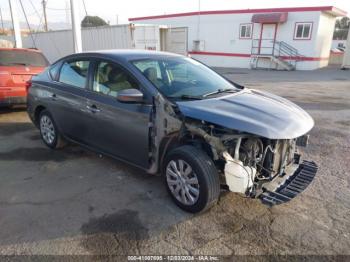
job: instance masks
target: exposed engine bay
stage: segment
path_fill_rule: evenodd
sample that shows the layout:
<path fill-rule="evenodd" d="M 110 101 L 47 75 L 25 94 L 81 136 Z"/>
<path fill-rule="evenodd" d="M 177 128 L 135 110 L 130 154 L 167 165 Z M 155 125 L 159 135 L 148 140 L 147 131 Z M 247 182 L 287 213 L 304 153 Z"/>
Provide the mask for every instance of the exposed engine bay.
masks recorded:
<path fill-rule="evenodd" d="M 261 189 L 261 184 L 265 182 L 271 181 L 278 176 L 283 176 L 286 168 L 292 164 L 299 161 L 299 155 L 296 147 L 297 139 L 274 140 L 260 137 L 249 134 L 246 134 L 202 122 L 199 128 L 207 133 L 214 140 L 216 137 L 218 145 L 221 141 L 222 145 L 212 148 L 214 150 L 213 157 L 225 178 L 225 182 L 231 192 L 237 192 L 252 196 L 255 196 L 257 190 Z M 193 131 L 193 126 L 188 129 Z"/>
<path fill-rule="evenodd" d="M 270 139 L 251 134 L 230 129 L 213 124 L 184 117 L 171 104 L 164 100 L 160 96 L 155 100 L 154 109 L 150 122 L 152 150 L 150 154 L 153 164 L 153 171 L 156 170 L 157 161 L 161 160 L 168 146 L 173 142 L 180 143 L 191 143 L 204 150 L 210 155 L 220 172 L 221 176 L 222 185 L 232 192 L 236 192 L 244 194 L 253 198 L 262 193 L 262 185 L 274 180 L 277 177 L 282 177 L 286 175 L 285 170 L 290 166 L 294 164 L 299 164 L 300 159 L 300 155 L 297 150 L 297 146 L 306 146 L 308 138 L 307 134 L 299 138 L 289 139 Z M 169 139 L 162 153 L 160 149 L 161 141 L 168 137 Z M 156 154 L 161 154 L 157 158 Z"/>

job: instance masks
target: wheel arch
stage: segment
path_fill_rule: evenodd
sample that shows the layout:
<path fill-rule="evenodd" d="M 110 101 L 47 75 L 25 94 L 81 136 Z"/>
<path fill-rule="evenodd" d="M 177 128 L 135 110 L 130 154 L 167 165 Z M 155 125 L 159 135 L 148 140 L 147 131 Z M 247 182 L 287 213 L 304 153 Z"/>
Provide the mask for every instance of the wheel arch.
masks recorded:
<path fill-rule="evenodd" d="M 210 145 L 201 137 L 197 135 L 189 136 L 181 136 L 180 132 L 176 132 L 163 138 L 163 139 L 160 144 L 159 149 L 159 167 L 157 168 L 161 169 L 165 158 L 168 153 L 173 150 L 179 147 L 186 145 L 190 145 L 195 147 L 203 151 L 214 161 L 214 157 L 213 152 Z"/>
<path fill-rule="evenodd" d="M 46 109 L 46 107 L 42 105 L 38 105 L 38 107 L 37 105 L 34 111 L 34 123 L 38 128 L 39 124 L 39 117 L 42 111 Z"/>

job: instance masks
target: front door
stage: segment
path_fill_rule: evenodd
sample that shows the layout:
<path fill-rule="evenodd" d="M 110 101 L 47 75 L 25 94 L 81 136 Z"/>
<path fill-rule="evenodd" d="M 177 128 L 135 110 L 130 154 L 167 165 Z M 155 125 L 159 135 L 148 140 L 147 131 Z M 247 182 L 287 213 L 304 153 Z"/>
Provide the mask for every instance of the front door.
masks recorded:
<path fill-rule="evenodd" d="M 152 107 L 152 104 L 142 103 L 122 103 L 117 100 L 117 95 L 119 91 L 125 89 L 140 88 L 138 82 L 124 69 L 120 66 L 114 63 L 105 61 L 97 61 L 94 66 L 92 86 L 88 96 L 87 106 L 90 110 L 90 116 L 88 138 L 88 145 L 103 152 L 117 157 L 130 162 L 144 168 L 148 168 L 149 151 L 149 118 Z"/>
<path fill-rule="evenodd" d="M 277 24 L 262 24 L 261 27 L 261 36 L 259 48 L 260 52 L 258 53 L 262 54 L 271 55 L 273 54 L 273 50 L 275 38 L 276 36 Z"/>

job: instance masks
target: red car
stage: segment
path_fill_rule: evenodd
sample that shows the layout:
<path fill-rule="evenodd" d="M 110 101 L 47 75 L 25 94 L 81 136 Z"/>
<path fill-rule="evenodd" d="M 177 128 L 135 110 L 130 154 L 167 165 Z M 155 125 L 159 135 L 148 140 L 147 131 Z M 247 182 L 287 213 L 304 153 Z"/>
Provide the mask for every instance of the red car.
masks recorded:
<path fill-rule="evenodd" d="M 0 48 L 0 106 L 8 106 L 26 103 L 27 91 L 27 83 L 33 75 L 36 75 L 42 72 L 49 63 L 45 56 L 40 51 L 32 49 L 12 48 Z"/>

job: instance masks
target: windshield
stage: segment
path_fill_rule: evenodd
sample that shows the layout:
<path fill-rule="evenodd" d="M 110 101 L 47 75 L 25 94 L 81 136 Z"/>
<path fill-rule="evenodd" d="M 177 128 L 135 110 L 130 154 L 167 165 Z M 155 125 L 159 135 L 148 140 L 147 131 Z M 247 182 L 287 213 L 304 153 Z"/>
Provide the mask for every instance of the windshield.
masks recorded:
<path fill-rule="evenodd" d="M 49 64 L 48 63 L 46 59 L 41 53 L 22 50 L 0 50 L 0 65 L 5 66 L 21 65 L 30 66 L 45 67 Z"/>
<path fill-rule="evenodd" d="M 175 57 L 167 58 L 161 57 L 163 58 L 155 58 L 132 61 L 132 64 L 138 68 L 160 91 L 163 94 L 169 98 L 177 98 L 182 99 L 186 98 L 201 99 L 211 95 L 223 92 L 230 91 L 234 92 L 239 90 L 234 85 L 206 66 L 190 58 L 182 57 Z"/>

